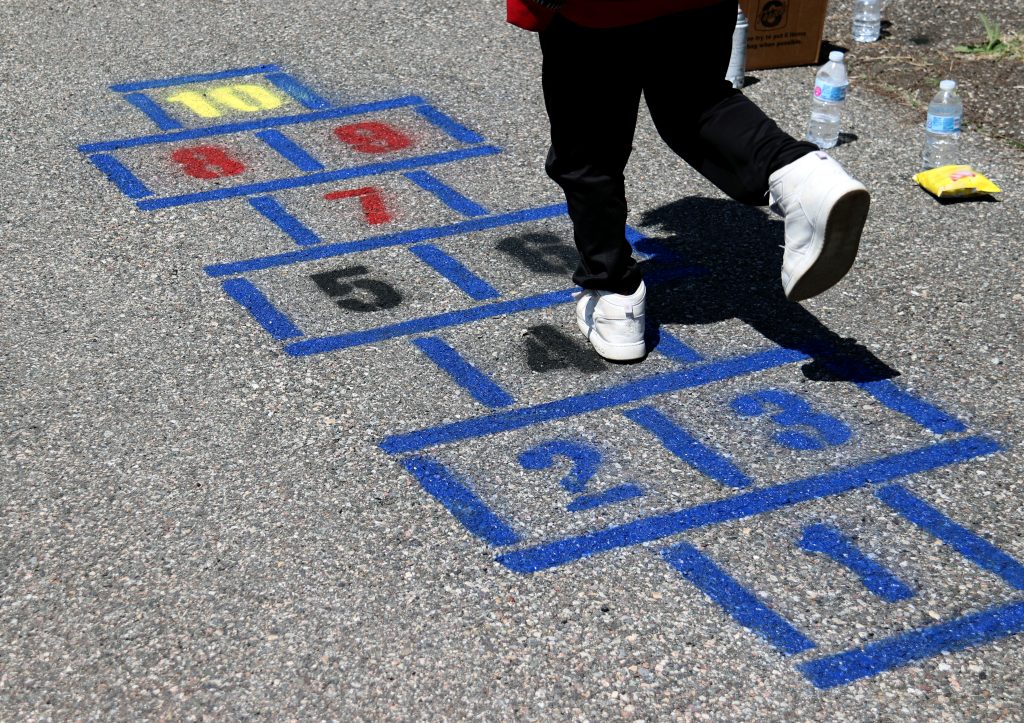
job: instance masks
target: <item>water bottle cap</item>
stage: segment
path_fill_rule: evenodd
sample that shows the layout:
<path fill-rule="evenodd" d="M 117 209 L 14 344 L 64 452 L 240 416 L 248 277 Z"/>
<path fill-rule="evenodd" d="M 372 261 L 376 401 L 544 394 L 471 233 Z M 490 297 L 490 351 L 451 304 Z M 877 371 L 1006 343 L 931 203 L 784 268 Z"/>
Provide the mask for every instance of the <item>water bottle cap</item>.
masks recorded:
<path fill-rule="evenodd" d="M 940 89 L 946 91 L 955 89 L 957 86 L 956 80 L 947 79 L 941 81 L 939 85 Z"/>
<path fill-rule="evenodd" d="M 837 62 L 844 60 L 845 54 L 841 51 L 834 50 L 830 52 L 828 57 L 830 61 Z"/>

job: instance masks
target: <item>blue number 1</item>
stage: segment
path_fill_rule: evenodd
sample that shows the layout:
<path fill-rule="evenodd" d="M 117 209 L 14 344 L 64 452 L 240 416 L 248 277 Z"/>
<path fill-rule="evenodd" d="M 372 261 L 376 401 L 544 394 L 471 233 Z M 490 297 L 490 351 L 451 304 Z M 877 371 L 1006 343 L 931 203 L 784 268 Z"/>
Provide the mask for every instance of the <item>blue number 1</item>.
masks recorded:
<path fill-rule="evenodd" d="M 801 429 L 781 429 L 772 434 L 774 441 L 783 446 L 802 451 L 817 450 L 845 443 L 851 436 L 851 430 L 845 423 L 833 416 L 814 411 L 804 399 L 792 392 L 768 389 L 739 396 L 732 403 L 732 409 L 741 416 L 758 416 L 769 414 L 773 407 L 778 410 L 771 414 L 770 419 L 780 427 Z"/>

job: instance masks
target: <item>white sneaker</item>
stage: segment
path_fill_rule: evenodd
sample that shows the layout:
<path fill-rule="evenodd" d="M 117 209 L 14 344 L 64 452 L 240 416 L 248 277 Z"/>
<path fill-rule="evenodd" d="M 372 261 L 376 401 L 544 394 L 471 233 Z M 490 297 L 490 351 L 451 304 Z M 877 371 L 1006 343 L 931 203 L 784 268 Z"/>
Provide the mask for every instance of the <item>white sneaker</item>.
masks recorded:
<path fill-rule="evenodd" d="M 776 171 L 769 178 L 771 208 L 785 218 L 785 250 L 781 275 L 786 297 L 795 301 L 808 299 L 825 291 L 841 280 L 853 265 L 868 212 L 870 197 L 864 186 L 849 176 L 836 161 L 823 152 L 817 151 L 808 154 Z"/>
<path fill-rule="evenodd" d="M 644 338 L 645 324 L 645 305 L 646 289 L 642 280 L 639 288 L 630 295 L 615 294 L 607 291 L 583 290 L 577 300 L 576 313 L 579 329 L 603 358 L 616 361 L 627 361 L 641 359 L 646 355 L 646 346 Z"/>

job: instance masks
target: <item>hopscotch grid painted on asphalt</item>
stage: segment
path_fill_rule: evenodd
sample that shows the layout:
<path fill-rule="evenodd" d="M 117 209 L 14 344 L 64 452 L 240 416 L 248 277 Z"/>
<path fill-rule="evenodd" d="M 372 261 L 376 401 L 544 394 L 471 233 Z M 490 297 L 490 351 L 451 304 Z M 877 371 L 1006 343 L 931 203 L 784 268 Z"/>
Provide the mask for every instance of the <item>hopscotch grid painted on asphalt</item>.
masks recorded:
<path fill-rule="evenodd" d="M 815 639 L 695 544 L 678 539 L 684 534 L 844 495 L 866 495 L 1015 595 L 1024 589 L 1024 566 L 902 485 L 904 478 L 998 453 L 1000 444 L 824 344 L 791 349 L 776 346 L 709 357 L 677 333 L 661 328 L 654 355 L 669 367 L 660 371 L 630 370 L 615 383 L 561 398 L 532 402 L 452 339 L 454 331 L 519 315 L 528 321 L 544 310 L 572 303 L 574 289 L 560 285 L 569 272 L 566 209 L 563 203 L 498 212 L 475 203 L 470 191 L 442 182 L 430 168 L 499 154 L 502 150 L 416 95 L 338 108 L 274 64 L 248 68 L 113 85 L 109 88 L 156 125 L 157 134 L 83 144 L 78 149 L 142 211 L 220 201 L 244 203 L 287 245 L 275 254 L 208 264 L 204 272 L 291 356 L 302 357 L 386 342 L 433 364 L 454 389 L 474 400 L 482 412 L 477 416 L 386 436 L 379 444 L 470 533 L 495 550 L 498 564 L 525 575 L 640 545 L 656 546 L 661 559 L 732 618 L 795 663 L 795 668 L 819 689 L 844 685 L 942 652 L 958 650 L 1024 631 L 1024 597 L 880 637 L 867 645 L 821 652 Z M 479 475 L 453 452 L 468 444 L 499 444 L 503 454 L 518 448 L 506 435 L 523 432 L 534 440 L 512 460 L 523 474 L 562 476 L 563 513 L 597 522 L 594 528 L 536 540 Z M 734 422 L 759 423 L 782 453 L 814 459 L 813 454 L 844 450 L 832 464 L 793 479 L 765 480 L 748 472 L 749 461 L 704 439 L 677 408 L 681 394 L 694 394 L 739 380 L 752 383 L 719 410 Z M 920 432 L 926 444 L 910 444 L 877 458 L 851 459 L 848 446 L 861 432 L 782 383 L 763 384 L 813 356 L 847 383 L 843 386 Z M 645 480 L 602 475 L 605 454 L 597 444 L 560 428 L 595 415 L 611 415 L 716 491 L 703 500 L 668 508 Z M 794 545 L 807 561 L 842 567 L 875 598 L 893 606 L 919 593 L 831 522 L 806 524 Z M 676 284 L 708 272 L 633 229 L 626 229 L 651 287 Z M 374 260 L 374 252 L 405 249 L 396 263 L 409 264 L 421 285 L 444 285 L 446 310 L 410 318 L 403 310 L 408 291 Z M 282 194 L 318 192 L 322 203 L 340 204 L 369 230 L 359 238 L 332 239 Z M 531 369 L 578 367 L 580 343 L 549 324 L 531 326 Z M 394 230 L 396 200 L 415 193 L 444 208 L 454 221 Z M 495 244 L 473 251 L 495 253 L 495 269 L 520 264 L 519 274 L 489 275 L 460 257 L 460 250 L 490 233 L 507 234 Z M 354 327 L 307 333 L 297 318 L 326 303 L 335 307 L 334 321 Z M 398 179 L 405 185 L 397 196 L 378 187 Z M 266 276 L 281 269 L 293 274 L 277 285 Z M 282 294 L 281 284 L 300 278 L 294 294 Z M 374 313 L 385 313 L 386 323 L 369 321 Z"/>

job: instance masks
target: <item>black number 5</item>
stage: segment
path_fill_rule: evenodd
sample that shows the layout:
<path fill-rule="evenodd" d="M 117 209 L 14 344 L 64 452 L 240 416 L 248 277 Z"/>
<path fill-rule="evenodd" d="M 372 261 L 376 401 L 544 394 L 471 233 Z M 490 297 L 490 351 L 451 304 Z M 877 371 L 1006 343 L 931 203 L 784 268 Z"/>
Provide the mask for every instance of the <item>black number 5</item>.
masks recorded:
<path fill-rule="evenodd" d="M 364 266 L 353 266 L 310 275 L 310 277 L 322 291 L 332 298 L 342 309 L 359 312 L 371 312 L 393 308 L 401 303 L 402 296 L 394 287 L 386 282 L 370 278 L 351 278 L 364 276 L 369 270 Z M 357 290 L 367 291 L 371 298 L 365 298 L 365 294 L 354 296 Z"/>

